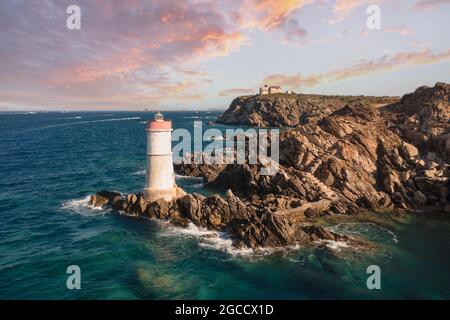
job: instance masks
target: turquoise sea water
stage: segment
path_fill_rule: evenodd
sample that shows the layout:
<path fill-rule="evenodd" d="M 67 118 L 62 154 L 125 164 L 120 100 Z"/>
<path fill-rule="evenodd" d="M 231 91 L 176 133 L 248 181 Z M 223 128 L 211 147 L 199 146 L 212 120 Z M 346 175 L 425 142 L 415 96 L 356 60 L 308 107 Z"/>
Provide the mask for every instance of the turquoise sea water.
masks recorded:
<path fill-rule="evenodd" d="M 92 211 L 86 205 L 88 196 L 100 189 L 115 189 L 124 192 L 137 192 L 144 184 L 145 154 L 144 121 L 151 118 L 152 113 L 110 112 L 92 113 L 40 113 L 34 114 L 0 113 L 0 299 L 260 299 L 383 299 L 388 298 L 409 299 L 413 298 L 450 299 L 450 215 L 431 211 L 420 215 L 366 215 L 349 218 L 329 218 L 321 221 L 334 231 L 361 236 L 375 243 L 375 249 L 366 251 L 343 247 L 337 242 L 324 247 L 303 247 L 274 252 L 268 251 L 255 252 L 233 250 L 226 236 L 191 228 L 187 230 L 176 229 L 160 222 L 126 217 L 107 211 Z M 212 121 L 219 113 L 193 112 L 166 113 L 174 122 L 174 127 L 193 130 L 193 120 Z M 381 290 L 368 290 L 366 286 L 366 268 L 373 263 L 381 268 Z M 81 269 L 81 290 L 68 290 L 66 286 L 66 267 L 77 264 Z M 178 177 L 177 182 L 189 192 L 211 192 L 197 179 Z"/>

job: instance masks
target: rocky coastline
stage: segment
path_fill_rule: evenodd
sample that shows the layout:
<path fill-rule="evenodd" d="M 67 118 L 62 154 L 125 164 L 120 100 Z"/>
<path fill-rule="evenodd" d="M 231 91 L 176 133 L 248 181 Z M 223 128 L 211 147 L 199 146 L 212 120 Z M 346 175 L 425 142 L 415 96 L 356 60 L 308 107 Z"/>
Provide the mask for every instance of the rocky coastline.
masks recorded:
<path fill-rule="evenodd" d="M 130 216 L 166 219 L 178 226 L 182 227 L 192 223 L 199 227 L 228 232 L 236 247 L 282 247 L 305 243 L 320 243 L 324 241 L 342 241 L 357 247 L 371 247 L 366 241 L 334 233 L 314 223 L 314 219 L 320 216 L 357 214 L 369 210 L 376 211 L 407 212 L 429 208 L 450 214 L 450 194 L 449 190 L 450 164 L 450 84 L 438 83 L 433 87 L 422 87 L 400 99 L 385 97 L 332 97 L 309 95 L 297 95 L 288 103 L 285 96 L 237 97 L 219 119 L 220 123 L 284 128 L 280 135 L 280 168 L 274 176 L 260 176 L 260 165 L 240 164 L 215 165 L 197 164 L 183 164 L 175 166 L 176 173 L 204 178 L 207 184 L 228 190 L 225 197 L 216 194 L 206 197 L 199 194 L 189 194 L 170 202 L 161 201 L 149 202 L 140 194 L 123 195 L 117 192 L 101 191 L 91 197 L 90 205 L 97 207 L 108 207 Z"/>

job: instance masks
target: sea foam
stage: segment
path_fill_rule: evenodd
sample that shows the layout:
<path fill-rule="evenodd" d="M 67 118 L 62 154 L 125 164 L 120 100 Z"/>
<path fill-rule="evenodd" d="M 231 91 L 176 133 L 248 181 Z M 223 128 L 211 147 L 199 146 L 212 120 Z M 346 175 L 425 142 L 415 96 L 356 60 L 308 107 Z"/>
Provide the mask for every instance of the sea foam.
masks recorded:
<path fill-rule="evenodd" d="M 238 248 L 233 245 L 233 241 L 228 233 L 226 232 L 210 230 L 204 228 L 198 227 L 192 223 L 191 223 L 185 228 L 173 226 L 169 222 L 163 221 L 164 222 L 159 221 L 162 225 L 163 231 L 161 235 L 164 236 L 169 236 L 193 238 L 197 239 L 199 241 L 198 245 L 204 248 L 224 252 L 233 257 L 239 257 L 251 260 L 257 260 L 265 257 L 277 252 L 285 253 L 301 248 L 297 245 L 278 248 L 256 248 L 256 249 L 244 247 L 245 248 Z"/>
<path fill-rule="evenodd" d="M 137 120 L 141 118 L 139 117 L 129 117 L 125 118 L 121 118 L 105 119 L 96 120 L 82 121 L 65 123 L 61 124 L 57 124 L 44 127 L 40 127 L 29 130 L 29 131 L 40 130 L 58 127 L 62 127 L 75 125 L 82 124 L 96 123 L 103 122 L 125 121 L 130 120 Z"/>
<path fill-rule="evenodd" d="M 190 237 L 195 238 L 199 240 L 199 246 L 206 248 L 211 249 L 222 251 L 227 253 L 233 256 L 246 256 L 255 255 L 255 250 L 248 248 L 237 248 L 233 246 L 233 242 L 227 233 L 223 232 L 210 230 L 203 228 L 198 227 L 191 223 L 185 228 L 178 227 L 171 225 L 167 222 L 163 222 L 163 230 L 162 236 L 167 236 Z"/>
<path fill-rule="evenodd" d="M 61 208 L 63 211 L 67 211 L 83 215 L 91 215 L 95 213 L 96 215 L 100 214 L 104 214 L 110 211 L 109 209 L 104 209 L 99 207 L 95 207 L 89 204 L 90 198 L 90 196 L 86 196 L 86 197 L 78 199 L 74 199 L 66 201 L 61 204 Z"/>

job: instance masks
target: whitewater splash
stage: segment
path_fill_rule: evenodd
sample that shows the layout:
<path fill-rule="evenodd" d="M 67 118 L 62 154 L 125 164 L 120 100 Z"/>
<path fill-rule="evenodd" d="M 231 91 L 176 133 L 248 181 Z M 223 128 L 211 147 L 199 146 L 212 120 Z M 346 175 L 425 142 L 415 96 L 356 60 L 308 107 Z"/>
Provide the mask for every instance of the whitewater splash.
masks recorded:
<path fill-rule="evenodd" d="M 137 175 L 141 176 L 142 174 L 142 176 L 146 174 L 146 170 L 141 170 L 137 171 L 131 174 L 136 175 Z"/>
<path fill-rule="evenodd" d="M 229 235 L 223 232 L 210 230 L 198 227 L 191 223 L 185 228 L 177 227 L 172 225 L 167 222 L 160 222 L 163 229 L 161 236 L 192 238 L 200 240 L 199 245 L 202 247 L 222 251 L 234 256 L 255 256 L 256 251 L 250 248 L 237 248 L 233 246 L 233 242 Z"/>
<path fill-rule="evenodd" d="M 221 231 L 208 230 L 197 226 L 191 223 L 185 228 L 174 226 L 169 223 L 170 222 L 158 220 L 157 222 L 161 225 L 163 231 L 160 235 L 164 237 L 172 237 L 193 238 L 199 241 L 198 245 L 203 248 L 220 251 L 230 255 L 230 256 L 244 258 L 247 260 L 255 261 L 266 257 L 276 253 L 282 253 L 283 255 L 292 254 L 293 250 L 297 250 L 301 247 L 298 245 L 276 248 L 238 248 L 233 246 L 233 242 L 228 233 Z"/>
<path fill-rule="evenodd" d="M 325 243 L 327 248 L 331 249 L 335 251 L 341 251 L 342 248 L 348 248 L 349 246 L 346 242 L 342 241 L 326 240 L 322 240 L 318 243 Z"/>
<path fill-rule="evenodd" d="M 87 215 L 92 216 L 95 212 L 95 215 L 104 214 L 110 212 L 110 209 L 104 209 L 99 207 L 95 207 L 89 204 L 90 199 L 90 195 L 80 199 L 74 199 L 66 201 L 62 203 L 61 208 L 64 211 L 68 211 L 72 213 L 75 213 L 83 215 Z"/>

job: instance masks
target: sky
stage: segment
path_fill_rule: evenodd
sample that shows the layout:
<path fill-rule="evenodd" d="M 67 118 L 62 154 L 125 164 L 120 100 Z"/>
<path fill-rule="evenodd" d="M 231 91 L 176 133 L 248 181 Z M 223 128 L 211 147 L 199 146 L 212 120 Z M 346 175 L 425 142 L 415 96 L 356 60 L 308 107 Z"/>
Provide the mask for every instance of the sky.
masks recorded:
<path fill-rule="evenodd" d="M 1 0 L 0 5 L 0 110 L 192 110 L 225 109 L 236 96 L 256 93 L 262 84 L 279 85 L 284 89 L 302 93 L 360 95 L 403 95 L 423 85 L 433 86 L 437 81 L 450 82 L 450 0 L 220 0 L 214 1 L 192 0 L 82 0 Z M 74 17 L 65 11 L 73 4 L 80 8 L 80 29 L 68 29 L 67 20 Z M 368 7 L 376 5 L 380 10 L 380 29 L 367 28 L 367 20 L 373 19 L 373 11 L 367 12 Z"/>

